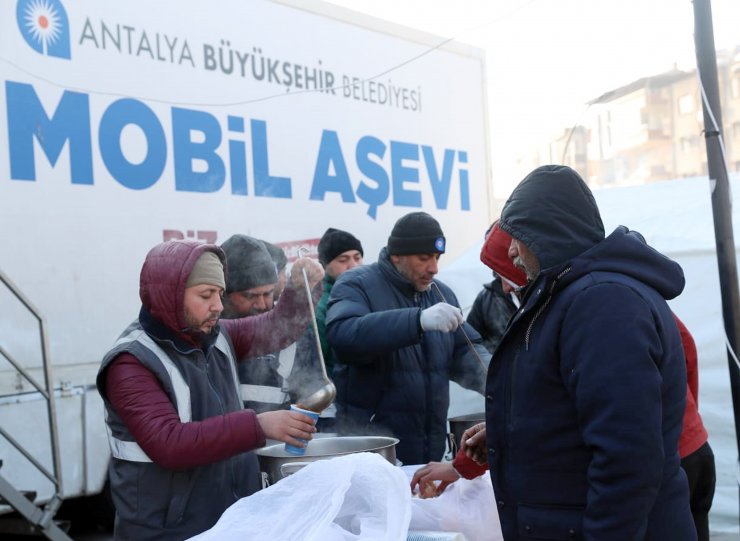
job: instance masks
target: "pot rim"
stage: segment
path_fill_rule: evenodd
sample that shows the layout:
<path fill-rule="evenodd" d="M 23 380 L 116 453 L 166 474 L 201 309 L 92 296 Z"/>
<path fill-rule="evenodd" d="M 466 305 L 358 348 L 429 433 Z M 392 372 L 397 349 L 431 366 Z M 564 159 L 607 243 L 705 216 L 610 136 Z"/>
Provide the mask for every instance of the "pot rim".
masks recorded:
<path fill-rule="evenodd" d="M 486 416 L 485 412 L 480 412 L 478 413 L 473 413 L 452 417 L 447 420 L 450 422 L 460 422 L 477 421 L 481 422 L 486 420 Z"/>
<path fill-rule="evenodd" d="M 284 450 L 284 443 L 281 443 L 260 448 L 254 450 L 256 455 L 264 457 L 284 459 L 311 459 L 333 457 L 361 452 L 373 452 L 392 447 L 398 444 L 400 440 L 398 438 L 386 436 L 338 436 L 334 437 L 318 438 L 312 441 L 329 442 L 339 440 L 343 442 L 362 442 L 366 444 L 364 447 L 354 450 L 336 450 L 329 452 L 310 453 L 309 451 L 304 455 L 295 455 L 288 453 Z M 311 441 L 307 444 L 310 448 Z"/>

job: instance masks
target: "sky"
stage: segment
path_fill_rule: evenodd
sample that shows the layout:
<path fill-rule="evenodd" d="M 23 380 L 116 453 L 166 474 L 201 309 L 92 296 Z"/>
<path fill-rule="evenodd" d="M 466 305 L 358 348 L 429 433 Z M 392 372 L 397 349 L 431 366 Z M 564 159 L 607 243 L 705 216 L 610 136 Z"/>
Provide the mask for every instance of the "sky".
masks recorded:
<path fill-rule="evenodd" d="M 526 151 L 554 139 L 583 118 L 588 101 L 637 79 L 670 70 L 676 65 L 679 69 L 690 70 L 696 67 L 694 40 L 694 10 L 692 0 L 512 0 L 505 2 L 484 0 L 326 0 L 337 5 L 447 38 L 451 38 L 483 49 L 486 53 L 489 101 L 493 191 L 495 198 L 505 198 L 527 172 L 516 162 Z M 717 50 L 740 45 L 740 0 L 712 0 L 714 37 Z"/>

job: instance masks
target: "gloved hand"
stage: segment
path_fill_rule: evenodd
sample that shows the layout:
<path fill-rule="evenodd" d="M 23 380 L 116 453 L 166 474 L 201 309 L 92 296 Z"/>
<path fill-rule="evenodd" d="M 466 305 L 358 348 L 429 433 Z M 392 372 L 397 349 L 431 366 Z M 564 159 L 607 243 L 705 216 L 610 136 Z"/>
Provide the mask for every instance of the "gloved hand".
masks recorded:
<path fill-rule="evenodd" d="M 420 323 L 423 331 L 432 331 L 451 332 L 456 330 L 464 321 L 461 309 L 446 303 L 441 302 L 426 309 L 422 310 L 420 314 Z"/>

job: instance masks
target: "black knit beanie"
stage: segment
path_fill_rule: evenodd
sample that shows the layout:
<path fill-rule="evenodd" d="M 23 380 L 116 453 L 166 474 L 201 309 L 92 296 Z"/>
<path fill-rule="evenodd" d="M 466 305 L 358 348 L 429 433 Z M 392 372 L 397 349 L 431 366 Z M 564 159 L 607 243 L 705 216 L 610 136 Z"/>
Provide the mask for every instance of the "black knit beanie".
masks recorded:
<path fill-rule="evenodd" d="M 238 234 L 230 237 L 221 246 L 225 253 L 227 262 L 227 279 L 225 293 L 245 290 L 265 285 L 277 283 L 277 275 L 276 266 L 262 241 L 245 235 Z"/>
<path fill-rule="evenodd" d="M 355 250 L 359 251 L 364 257 L 363 249 L 360 241 L 350 233 L 345 231 L 332 228 L 328 228 L 322 236 L 318 245 L 318 252 L 319 262 L 325 267 L 335 258 L 346 251 Z"/>
<path fill-rule="evenodd" d="M 274 244 L 270 243 L 266 241 L 262 241 L 269 253 L 276 267 L 278 272 L 282 271 L 286 267 L 287 263 L 287 256 L 282 248 Z"/>
<path fill-rule="evenodd" d="M 445 238 L 438 222 L 431 216 L 424 212 L 414 212 L 401 217 L 394 226 L 388 241 L 387 247 L 389 255 L 403 255 L 437 253 L 445 253 Z"/>

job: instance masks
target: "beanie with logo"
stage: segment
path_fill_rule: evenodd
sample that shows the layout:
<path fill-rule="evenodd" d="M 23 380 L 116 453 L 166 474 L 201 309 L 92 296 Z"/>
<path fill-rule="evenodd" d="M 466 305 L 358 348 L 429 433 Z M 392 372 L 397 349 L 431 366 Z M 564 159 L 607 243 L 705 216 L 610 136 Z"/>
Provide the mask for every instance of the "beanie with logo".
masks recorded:
<path fill-rule="evenodd" d="M 401 217 L 394 226 L 388 241 L 387 247 L 389 255 L 404 255 L 438 253 L 444 253 L 446 241 L 440 225 L 433 217 L 424 212 L 414 212 Z"/>

